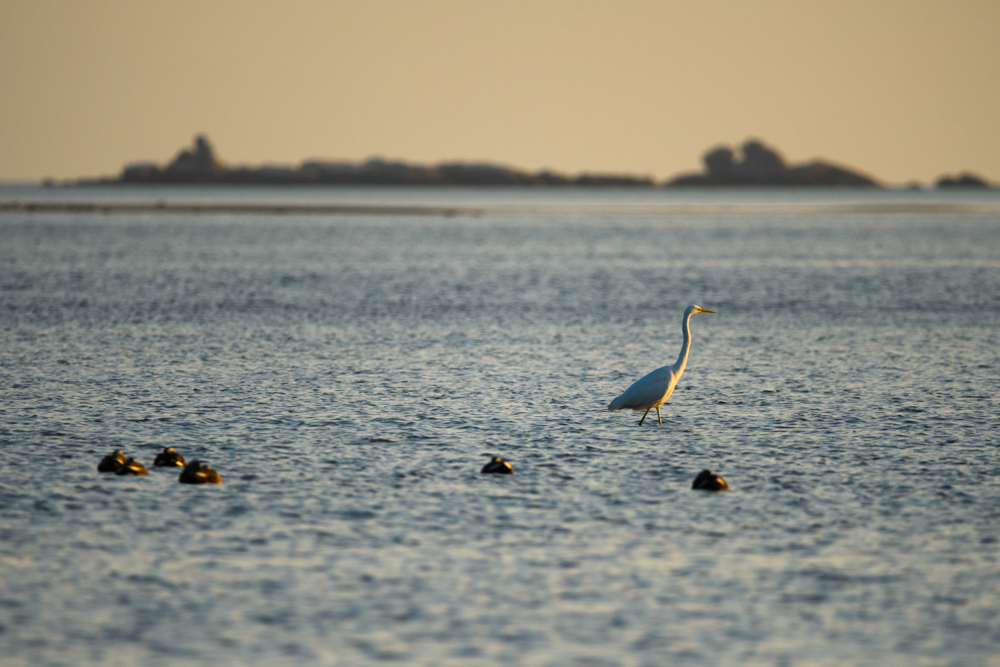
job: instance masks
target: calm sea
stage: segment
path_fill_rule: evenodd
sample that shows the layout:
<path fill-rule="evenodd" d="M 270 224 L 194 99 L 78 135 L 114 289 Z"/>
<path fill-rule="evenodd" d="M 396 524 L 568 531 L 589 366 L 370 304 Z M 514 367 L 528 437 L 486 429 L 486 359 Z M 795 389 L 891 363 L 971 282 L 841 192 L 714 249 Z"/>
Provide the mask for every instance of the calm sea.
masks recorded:
<path fill-rule="evenodd" d="M 415 190 L 62 189 L 4 186 L 0 200 L 399 206 L 395 212 L 0 212 L 0 660 L 4 665 L 161 664 L 655 665 L 720 664 L 1000 665 L 1000 193 L 702 192 Z M 663 411 L 664 422 L 604 410 L 632 381 L 678 356 L 681 312 L 691 302 L 718 311 L 692 318 L 694 340 L 686 373 Z M 177 471 L 151 468 L 153 458 L 165 445 L 212 464 L 225 482 L 211 488 L 177 484 Z M 117 448 L 151 466 L 149 476 L 132 478 L 96 473 L 98 460 Z M 729 481 L 726 493 L 692 492 L 691 481 L 705 467 Z M 514 476 L 481 475 L 487 452 L 510 460 Z"/>

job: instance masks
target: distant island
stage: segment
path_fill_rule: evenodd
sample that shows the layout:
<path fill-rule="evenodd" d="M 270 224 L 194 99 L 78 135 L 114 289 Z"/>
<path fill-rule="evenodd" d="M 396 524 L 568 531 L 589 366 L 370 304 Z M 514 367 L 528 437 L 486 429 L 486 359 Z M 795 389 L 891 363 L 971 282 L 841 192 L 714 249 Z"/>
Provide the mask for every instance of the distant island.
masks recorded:
<path fill-rule="evenodd" d="M 680 175 L 667 182 L 665 186 L 737 186 L 850 187 L 881 188 L 885 186 L 873 178 L 860 172 L 820 160 L 789 166 L 777 151 L 752 138 L 741 146 L 739 155 L 728 146 L 721 146 L 710 150 L 702 156 L 705 167 L 704 172 Z M 963 173 L 957 176 L 940 176 L 935 183 L 935 188 L 988 188 L 993 187 L 984 179 L 971 173 Z"/>
<path fill-rule="evenodd" d="M 703 172 L 677 176 L 667 183 L 674 186 L 828 186 L 877 188 L 883 186 L 873 178 L 853 170 L 822 161 L 815 161 L 799 165 L 787 165 L 784 159 L 777 151 L 766 146 L 758 140 L 748 140 L 741 146 L 739 155 L 728 146 L 721 146 L 708 151 L 703 157 L 705 168 Z"/>
<path fill-rule="evenodd" d="M 683 174 L 658 184 L 652 177 L 626 174 L 582 173 L 574 176 L 547 170 L 532 172 L 490 163 L 472 162 L 448 162 L 435 165 L 424 165 L 374 158 L 362 162 L 307 160 L 298 165 L 228 166 L 216 156 L 215 150 L 206 135 L 197 135 L 191 148 L 181 150 L 171 162 L 162 166 L 151 161 L 127 164 L 118 177 L 76 182 L 80 184 L 236 184 L 261 185 L 485 186 L 673 188 L 678 187 L 821 187 L 884 188 L 884 184 L 861 172 L 821 160 L 789 165 L 778 151 L 755 139 L 748 140 L 736 151 L 727 146 L 714 147 L 703 155 L 703 172 Z M 993 188 L 984 178 L 964 172 L 956 176 L 942 176 L 935 183 L 936 188 Z"/>
<path fill-rule="evenodd" d="M 207 137 L 200 135 L 195 138 L 193 147 L 182 151 L 165 167 L 146 162 L 126 165 L 119 178 L 107 182 L 127 184 L 187 184 L 204 183 L 227 184 L 308 185 L 459 186 L 561 186 L 652 187 L 656 185 L 651 177 L 611 174 L 584 174 L 569 176 L 550 171 L 530 172 L 488 163 L 449 162 L 431 166 L 374 158 L 361 162 L 309 160 L 298 166 L 227 166 L 219 159 Z"/>

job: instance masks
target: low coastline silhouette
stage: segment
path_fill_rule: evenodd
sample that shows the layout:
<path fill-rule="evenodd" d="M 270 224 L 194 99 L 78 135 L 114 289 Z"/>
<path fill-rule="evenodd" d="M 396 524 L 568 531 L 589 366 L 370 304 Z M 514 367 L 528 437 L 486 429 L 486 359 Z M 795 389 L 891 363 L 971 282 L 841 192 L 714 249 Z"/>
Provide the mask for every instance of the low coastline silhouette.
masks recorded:
<path fill-rule="evenodd" d="M 207 136 L 199 133 L 191 147 L 182 150 L 165 166 L 148 160 L 126 164 L 118 176 L 73 181 L 73 185 L 187 185 L 194 184 L 249 185 L 424 186 L 622 188 L 789 187 L 886 188 L 885 184 L 861 171 L 821 159 L 790 165 L 778 151 L 757 139 L 749 139 L 736 149 L 723 145 L 712 148 L 703 154 L 703 171 L 682 174 L 660 182 L 649 176 L 620 173 L 583 173 L 571 175 L 550 170 L 530 171 L 488 162 L 448 162 L 430 165 L 373 157 L 361 162 L 310 159 L 298 165 L 228 165 L 220 159 Z M 1000 187 L 973 173 L 963 172 L 957 175 L 941 175 L 932 186 L 939 189 Z M 923 188 L 920 184 L 912 183 L 909 188 Z"/>

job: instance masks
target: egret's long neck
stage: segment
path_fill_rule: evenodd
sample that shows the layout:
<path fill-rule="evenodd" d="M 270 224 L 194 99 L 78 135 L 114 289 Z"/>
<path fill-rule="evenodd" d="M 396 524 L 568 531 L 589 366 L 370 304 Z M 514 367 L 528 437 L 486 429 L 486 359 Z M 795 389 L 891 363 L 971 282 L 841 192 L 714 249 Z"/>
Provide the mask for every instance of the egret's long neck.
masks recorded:
<path fill-rule="evenodd" d="M 691 344 L 691 340 L 690 321 L 691 317 L 694 313 L 694 311 L 686 313 L 682 321 L 683 343 L 677 360 L 674 366 L 674 370 L 677 374 L 682 373 L 686 365 Z"/>

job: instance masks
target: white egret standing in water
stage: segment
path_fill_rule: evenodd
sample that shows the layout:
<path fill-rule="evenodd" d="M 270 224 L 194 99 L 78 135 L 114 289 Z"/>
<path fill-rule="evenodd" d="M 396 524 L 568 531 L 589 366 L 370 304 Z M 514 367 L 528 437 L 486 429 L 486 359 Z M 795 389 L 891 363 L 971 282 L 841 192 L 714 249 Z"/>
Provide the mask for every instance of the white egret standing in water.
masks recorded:
<path fill-rule="evenodd" d="M 665 366 L 655 370 L 635 382 L 623 393 L 609 404 L 608 411 L 627 409 L 635 411 L 646 410 L 639 422 L 639 426 L 643 423 L 650 409 L 656 408 L 658 420 L 661 425 L 660 406 L 670 397 L 685 369 L 691 345 L 690 320 L 694 313 L 714 313 L 715 311 L 702 308 L 696 305 L 690 305 L 685 311 L 682 319 L 683 343 L 677 360 L 672 366 Z"/>

